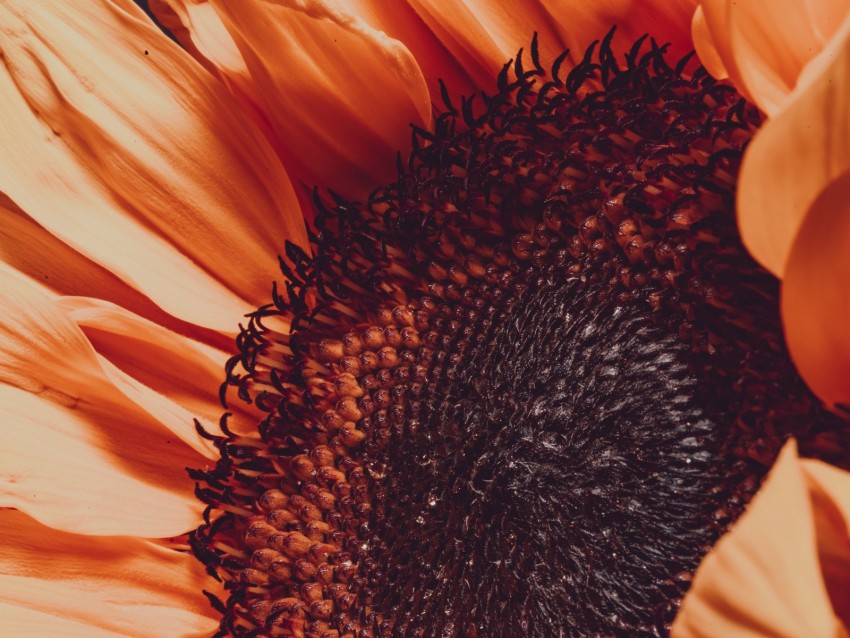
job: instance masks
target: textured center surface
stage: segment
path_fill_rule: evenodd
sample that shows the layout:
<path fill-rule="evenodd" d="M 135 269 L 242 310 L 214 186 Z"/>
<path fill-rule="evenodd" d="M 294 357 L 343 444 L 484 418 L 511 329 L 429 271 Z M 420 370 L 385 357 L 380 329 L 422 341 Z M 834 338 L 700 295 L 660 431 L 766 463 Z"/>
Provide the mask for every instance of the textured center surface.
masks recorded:
<path fill-rule="evenodd" d="M 501 310 L 487 333 L 432 385 L 422 400 L 421 428 L 387 448 L 382 508 L 378 509 L 376 561 L 386 569 L 378 605 L 399 614 L 398 634 L 419 628 L 436 635 L 502 636 L 517 635 L 550 636 L 573 635 L 568 629 L 622 618 L 631 622 L 654 606 L 662 610 L 675 586 L 670 577 L 692 568 L 701 546 L 712 541 L 711 502 L 718 508 L 726 497 L 713 490 L 721 474 L 717 429 L 692 398 L 696 379 L 688 372 L 686 348 L 673 336 L 652 325 L 645 312 L 633 306 L 619 306 L 602 295 L 580 292 L 578 282 L 541 281 Z"/>

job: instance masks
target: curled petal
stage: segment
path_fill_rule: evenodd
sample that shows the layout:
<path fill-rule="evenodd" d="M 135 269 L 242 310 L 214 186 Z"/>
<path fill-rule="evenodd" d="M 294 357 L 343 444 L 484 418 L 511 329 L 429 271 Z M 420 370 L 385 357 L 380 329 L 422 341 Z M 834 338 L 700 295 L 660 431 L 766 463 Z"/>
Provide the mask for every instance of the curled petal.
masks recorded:
<path fill-rule="evenodd" d="M 249 72 L 240 51 L 216 12 L 214 6 L 207 0 L 149 0 L 148 5 L 161 24 L 175 36 L 183 47 L 197 60 L 210 71 L 226 81 L 236 79 L 241 86 L 247 86 L 249 82 Z"/>
<path fill-rule="evenodd" d="M 152 420 L 201 454 L 213 458 L 218 455 L 194 430 L 192 408 L 206 407 L 200 414 L 214 420 L 219 412 L 210 405 L 215 399 L 225 355 L 167 330 L 107 302 L 82 298 L 52 299 L 37 286 L 21 278 L 3 265 L 0 269 L 0 307 L 5 317 L 3 338 L 0 342 L 0 380 L 35 393 L 54 393 L 73 398 L 66 401 L 108 405 L 125 401 L 127 409 L 141 409 Z M 176 375 L 193 373 L 193 382 L 179 381 Z M 94 338 L 91 342 L 80 326 L 91 332 Z M 173 387 L 165 388 L 170 380 Z"/>
<path fill-rule="evenodd" d="M 198 525 L 202 507 L 192 496 L 192 486 L 185 474 L 185 466 L 197 466 L 201 458 L 177 440 L 167 438 L 133 412 L 107 405 L 88 405 L 73 397 L 48 390 L 38 395 L 0 383 L 4 442 L 0 472 L 0 506 L 14 507 L 27 512 L 41 522 L 55 528 L 80 533 L 104 535 L 123 534 L 147 537 L 167 537 L 180 534 Z"/>
<path fill-rule="evenodd" d="M 729 73 L 725 66 L 724 57 L 718 49 L 718 46 L 722 46 L 728 42 L 721 39 L 715 40 L 706 18 L 703 6 L 698 6 L 694 14 L 692 22 L 692 38 L 696 52 L 701 63 L 712 76 L 718 79 L 725 79 L 729 77 Z"/>
<path fill-rule="evenodd" d="M 14 0 L 0 8 L 0 52 L 0 103 L 4 114 L 0 128 L 0 189 L 44 228 L 151 299 L 174 316 L 215 330 L 230 331 L 244 312 L 265 298 L 276 274 L 275 259 L 286 238 L 305 243 L 305 231 L 293 189 L 272 148 L 217 81 L 157 29 L 130 0 L 36 3 Z"/>
<path fill-rule="evenodd" d="M 430 122 L 430 96 L 418 64 L 405 46 L 348 11 L 341 3 L 325 0 L 245 0 L 239 3 L 213 2 L 215 8 L 242 53 L 261 107 L 271 126 L 280 154 L 304 182 L 329 186 L 349 197 L 364 198 L 373 188 L 394 175 L 396 153 L 409 145 L 411 122 L 423 127 Z"/>
<path fill-rule="evenodd" d="M 150 312 L 156 312 L 152 303 L 109 271 L 88 259 L 50 233 L 22 211 L 6 197 L 4 202 L 0 203 L 0 259 L 54 291 L 63 294 L 92 294 L 115 302 L 125 307 Z"/>
<path fill-rule="evenodd" d="M 850 273 L 850 171 L 831 183 L 812 204 L 794 242 L 782 287 L 782 313 L 788 345 L 793 359 L 802 376 L 820 398 L 831 404 L 841 403 L 850 405 L 850 331 L 847 326 L 850 315 L 850 297 L 847 290 Z"/>
<path fill-rule="evenodd" d="M 770 118 L 754 138 L 745 155 L 740 174 L 737 201 L 741 234 L 745 244 L 754 257 L 781 279 L 786 273 L 788 258 L 797 232 L 812 204 L 824 188 L 850 168 L 850 119 L 846 116 L 850 108 L 850 19 L 849 15 L 831 42 L 808 66 L 780 112 Z"/>
<path fill-rule="evenodd" d="M 202 455 L 210 451 L 207 445 L 200 445 L 192 424 L 194 416 L 203 419 L 206 429 L 213 429 L 222 411 L 217 392 L 228 356 L 227 352 L 186 338 L 113 304 L 96 299 L 77 297 L 64 297 L 56 303 L 83 332 L 100 357 L 109 362 L 115 384 L 126 389 L 125 394 L 189 445 L 196 446 Z"/>
<path fill-rule="evenodd" d="M 139 638 L 186 637 L 214 633 L 217 624 L 211 617 L 209 603 L 200 590 L 209 587 L 209 579 L 205 578 L 202 566 L 190 556 L 144 540 L 124 537 L 98 538 L 61 532 L 44 526 L 16 510 L 0 510 L 0 616 L 3 620 L 3 633 L 10 636 L 54 636 L 88 638 L 114 638 L 118 636 Z"/>
<path fill-rule="evenodd" d="M 113 303 L 170 329 L 216 344 L 230 343 L 230 338 L 213 331 L 202 329 L 196 325 L 181 321 L 166 313 L 149 299 L 106 269 L 75 250 L 41 226 L 7 198 L 0 196 L 0 260 L 37 282 L 49 290 L 60 295 L 96 297 Z"/>
<path fill-rule="evenodd" d="M 832 0 L 828 2 L 814 2 L 810 0 L 752 0 L 744 3 L 731 0 L 702 0 L 700 10 L 694 15 L 693 32 L 697 52 L 707 65 L 708 70 L 718 77 L 729 77 L 743 95 L 755 103 L 770 116 L 776 114 L 795 87 L 803 70 L 826 46 L 850 11 L 850 0 Z"/>
<path fill-rule="evenodd" d="M 3 270 L 0 275 L 0 311 L 4 317 L 0 349 L 0 412 L 4 445 L 0 467 L 0 505 L 18 507 L 52 527 L 91 534 L 126 534 L 164 538 L 195 527 L 201 509 L 183 468 L 199 465 L 204 458 L 199 452 L 212 456 L 205 442 L 189 431 L 192 422 L 178 425 L 186 440 L 194 435 L 194 446 L 189 446 L 159 421 L 160 413 L 168 413 L 166 399 L 130 379 L 93 350 L 82 331 L 62 312 L 58 305 L 32 284 Z"/>
<path fill-rule="evenodd" d="M 672 629 L 671 638 L 759 638 L 765 636 L 780 638 L 848 638 L 848 620 L 846 602 L 840 602 L 847 592 L 847 573 L 840 570 L 850 564 L 850 474 L 818 461 L 799 460 L 792 440 L 784 448 L 764 484 L 744 515 L 701 564 Z"/>

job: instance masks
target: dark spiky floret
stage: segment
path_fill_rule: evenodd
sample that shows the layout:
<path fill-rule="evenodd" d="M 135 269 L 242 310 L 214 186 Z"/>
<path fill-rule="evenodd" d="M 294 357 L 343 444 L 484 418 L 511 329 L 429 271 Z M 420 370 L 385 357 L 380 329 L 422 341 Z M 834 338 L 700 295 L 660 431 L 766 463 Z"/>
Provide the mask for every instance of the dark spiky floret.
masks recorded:
<path fill-rule="evenodd" d="M 243 328 L 224 388 L 266 412 L 254 435 L 233 433 L 222 419 L 223 435 L 209 435 L 222 454 L 214 470 L 193 472 L 207 521 L 192 537 L 194 551 L 229 591 L 227 601 L 213 600 L 223 615 L 220 635 L 328 638 L 383 636 L 665 636 L 697 562 L 742 510 L 786 438 L 797 436 L 804 451 L 847 466 L 848 424 L 826 411 L 799 381 L 784 349 L 777 309 L 777 282 L 748 257 L 737 235 L 733 208 L 735 181 L 742 151 L 759 122 L 758 112 L 687 59 L 671 67 L 654 41 L 639 41 L 620 64 L 610 51 L 612 33 L 565 76 L 558 58 L 547 77 L 532 43 L 529 70 L 522 54 L 499 75 L 496 95 L 462 99 L 457 109 L 448 94 L 432 131 L 413 129 L 413 152 L 394 183 L 376 190 L 365 205 L 317 196 L 311 255 L 289 244 L 280 263 L 286 282 Z"/>

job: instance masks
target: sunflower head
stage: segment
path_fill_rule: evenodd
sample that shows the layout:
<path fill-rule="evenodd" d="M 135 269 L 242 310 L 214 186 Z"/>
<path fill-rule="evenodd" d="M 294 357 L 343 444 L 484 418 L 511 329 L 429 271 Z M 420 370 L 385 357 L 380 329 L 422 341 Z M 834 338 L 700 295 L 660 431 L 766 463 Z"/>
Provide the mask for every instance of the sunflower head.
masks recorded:
<path fill-rule="evenodd" d="M 848 604 L 850 449 L 846 279 L 850 279 L 846 103 L 850 36 L 850 0 L 702 0 L 585 3 L 562 0 L 531 2 L 184 0 L 126 0 L 0 1 L 0 139 L 0 392 L 5 436 L 0 475 L 0 599 L 4 630 L 16 635 L 198 635 L 312 638 L 586 636 L 846 636 Z M 536 29 L 542 35 L 506 65 L 501 64 Z"/>
<path fill-rule="evenodd" d="M 197 472 L 208 521 L 194 536 L 195 551 L 230 588 L 222 628 L 236 635 L 430 636 L 561 635 L 581 628 L 583 635 L 665 635 L 699 561 L 742 510 L 788 436 L 806 439 L 837 426 L 799 382 L 782 345 L 775 280 L 748 258 L 738 239 L 733 211 L 735 179 L 743 150 L 760 117 L 732 88 L 711 78 L 687 58 L 669 65 L 662 46 L 641 39 L 619 66 L 610 50 L 612 32 L 569 73 L 542 69 L 535 42 L 499 75 L 496 95 L 453 101 L 447 92 L 433 132 L 414 129 L 414 151 L 394 183 L 374 190 L 364 206 L 333 195 L 330 203 L 317 196 L 312 256 L 290 244 L 281 263 L 287 287 L 250 317 L 226 383 L 267 412 L 256 437 L 213 437 L 223 456 L 213 472 Z"/>

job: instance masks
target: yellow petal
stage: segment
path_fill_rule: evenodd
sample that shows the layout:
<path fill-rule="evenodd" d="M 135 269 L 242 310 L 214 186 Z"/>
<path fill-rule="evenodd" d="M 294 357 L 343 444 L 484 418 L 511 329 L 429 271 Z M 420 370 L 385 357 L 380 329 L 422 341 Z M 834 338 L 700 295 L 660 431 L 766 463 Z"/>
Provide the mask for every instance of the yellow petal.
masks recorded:
<path fill-rule="evenodd" d="M 784 448 L 764 484 L 744 515 L 703 561 L 673 626 L 671 638 L 760 638 L 766 636 L 778 638 L 848 638 L 847 628 L 831 603 L 831 594 L 824 579 L 822 557 L 839 556 L 845 564 L 850 554 L 847 523 L 850 518 L 850 474 L 816 461 L 799 461 L 795 444 L 792 440 Z"/>
<path fill-rule="evenodd" d="M 846 117 L 850 108 L 850 16 L 827 47 L 809 64 L 780 112 L 768 120 L 752 141 L 745 154 L 740 174 L 737 201 L 741 234 L 747 247 L 757 260 L 779 277 L 783 277 L 794 239 L 805 216 L 822 190 L 850 168 L 850 118 Z"/>
<path fill-rule="evenodd" d="M 304 242 L 304 228 L 293 189 L 271 146 L 217 82 L 176 45 L 162 35 L 130 0 L 35 3 L 22 0 L 5 3 L 0 11 L 0 44 L 5 64 L 0 67 L 0 189 L 40 225 L 159 304 L 166 312 L 199 325 L 231 331 L 242 314 L 267 298 L 270 284 L 277 274 L 275 264 L 285 238 Z"/>
<path fill-rule="evenodd" d="M 144 638 L 174 638 L 213 633 L 217 626 L 201 589 L 210 589 L 209 579 L 204 576 L 203 567 L 189 555 L 170 550 L 145 540 L 123 537 L 99 538 L 60 532 L 41 525 L 24 514 L 13 510 L 0 510 L 0 616 L 3 636 L 37 636 L 91 638 L 121 637 Z"/>
<path fill-rule="evenodd" d="M 813 203 L 795 240 L 782 286 L 782 315 L 790 353 L 802 377 L 821 399 L 831 404 L 840 403 L 850 404 L 850 331 L 847 326 L 850 315 L 850 296 L 847 291 L 850 275 L 850 171 L 829 185 Z"/>
<path fill-rule="evenodd" d="M 304 182 L 330 187 L 348 197 L 363 198 L 377 186 L 395 176 L 396 153 L 409 146 L 411 122 L 423 127 L 430 122 L 430 96 L 418 65 L 404 45 L 377 30 L 336 2 L 315 0 L 247 0 L 237 3 L 213 3 L 243 55 L 282 156 Z"/>
<path fill-rule="evenodd" d="M 776 114 L 796 85 L 804 67 L 822 51 L 846 17 L 850 6 L 848 0 L 831 0 L 827 2 L 814 2 L 810 0 L 752 0 L 745 2 L 730 0 L 702 0 L 702 13 L 695 20 L 695 42 L 698 53 L 707 57 L 709 71 L 718 66 L 712 58 L 719 57 L 730 78 L 744 95 L 753 101 L 770 116 Z"/>
<path fill-rule="evenodd" d="M 81 331 L 61 310 L 56 303 L 30 283 L 6 271 L 0 268 L 0 313 L 4 318 L 0 340 L 0 425 L 4 442 L 0 457 L 0 505 L 19 507 L 52 527 L 85 533 L 169 536 L 181 533 L 197 524 L 200 507 L 184 469 L 210 463 L 200 453 L 207 445 L 198 439 L 193 449 L 165 426 L 169 425 L 190 438 L 191 423 L 162 423 L 151 414 L 170 416 L 168 400 L 133 381 L 95 352 Z"/>

